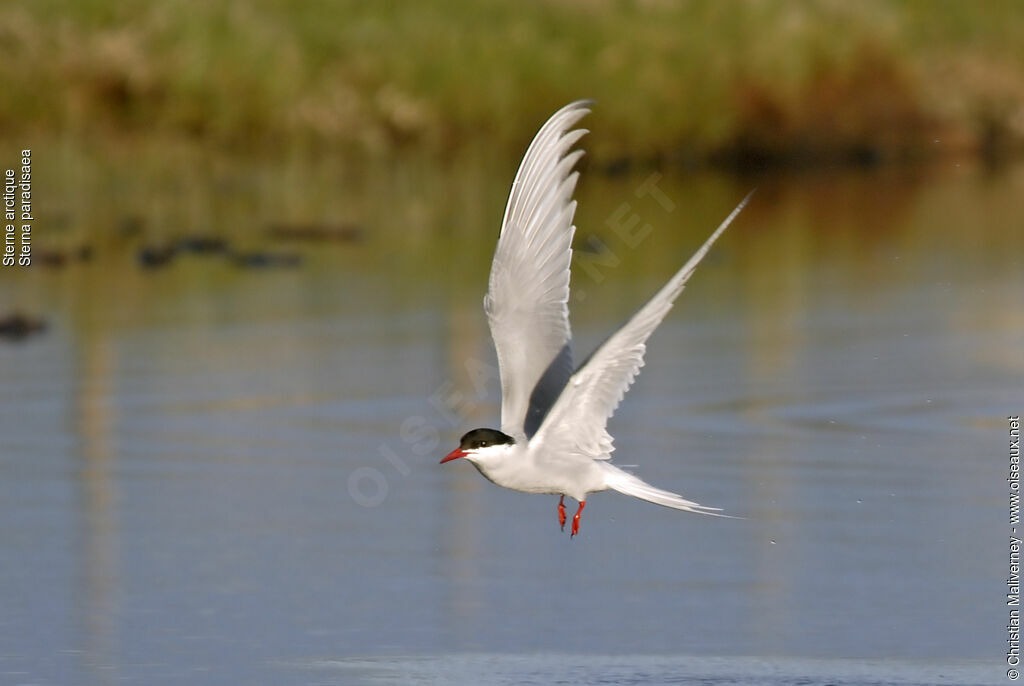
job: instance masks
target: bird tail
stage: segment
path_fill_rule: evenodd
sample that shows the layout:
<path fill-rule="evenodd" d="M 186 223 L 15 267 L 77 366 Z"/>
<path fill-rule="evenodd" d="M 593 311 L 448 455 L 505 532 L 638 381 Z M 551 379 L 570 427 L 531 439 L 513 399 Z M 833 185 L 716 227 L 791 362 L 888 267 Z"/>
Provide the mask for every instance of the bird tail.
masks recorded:
<path fill-rule="evenodd" d="M 677 494 L 657 488 L 645 482 L 639 478 L 607 462 L 600 462 L 601 467 L 605 470 L 605 479 L 607 487 L 618 492 L 669 508 L 695 513 L 728 518 L 737 518 L 720 513 L 721 508 L 708 507 L 686 499 Z"/>

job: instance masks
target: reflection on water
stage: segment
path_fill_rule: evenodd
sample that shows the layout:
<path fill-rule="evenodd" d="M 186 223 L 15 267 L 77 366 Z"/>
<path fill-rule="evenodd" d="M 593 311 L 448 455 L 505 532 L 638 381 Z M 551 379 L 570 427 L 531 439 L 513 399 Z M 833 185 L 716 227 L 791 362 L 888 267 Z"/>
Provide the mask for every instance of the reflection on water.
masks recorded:
<path fill-rule="evenodd" d="M 1023 405 L 1024 284 L 1017 217 L 1024 168 L 991 176 L 955 167 L 926 173 L 762 179 L 756 199 L 707 260 L 651 343 L 647 369 L 612 422 L 619 459 L 653 482 L 746 518 L 729 521 L 684 515 L 612 495 L 595 495 L 577 541 L 557 531 L 554 499 L 504 492 L 464 465 L 436 465 L 462 430 L 496 421 L 499 400 L 480 303 L 509 171 L 375 170 L 331 200 L 324 188 L 349 173 L 327 168 L 304 175 L 314 208 L 274 204 L 263 220 L 329 218 L 363 225 L 365 243 L 300 246 L 307 259 L 299 269 L 254 272 L 198 256 L 146 272 L 116 239 L 98 246 L 94 262 L 58 271 L 0 272 L 0 302 L 43 314 L 52 325 L 43 337 L 0 346 L 0 508 L 1 680 L 16 683 L 352 683 L 359 656 L 430 655 L 423 664 L 391 660 L 357 676 L 378 682 L 447 672 L 428 666 L 466 653 L 523 655 L 526 668 L 482 658 L 451 678 L 471 682 L 490 665 L 508 681 L 672 679 L 687 674 L 722 683 L 750 682 L 750 662 L 723 667 L 706 656 L 757 655 L 780 670 L 766 684 L 847 676 L 849 681 L 935 681 L 920 663 L 886 663 L 866 676 L 830 659 L 808 672 L 802 658 L 1000 659 L 1003 642 L 1005 416 Z M 589 173 L 581 185 L 573 311 L 579 358 L 654 291 L 743 195 L 749 184 L 716 177 L 666 175 L 657 182 L 671 204 L 635 192 L 649 177 L 607 179 Z M 251 210 L 218 209 L 218 223 L 233 242 L 261 245 Z M 563 655 L 695 655 L 691 658 L 602 658 L 573 672 Z M 653 229 L 623 233 L 621 221 L 633 215 Z M 983 680 L 965 672 L 950 683 Z"/>

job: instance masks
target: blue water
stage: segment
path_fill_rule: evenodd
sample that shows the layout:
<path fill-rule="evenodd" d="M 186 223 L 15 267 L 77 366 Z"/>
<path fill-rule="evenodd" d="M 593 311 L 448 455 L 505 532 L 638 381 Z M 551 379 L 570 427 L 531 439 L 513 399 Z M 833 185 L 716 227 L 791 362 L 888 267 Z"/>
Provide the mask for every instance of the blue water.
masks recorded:
<path fill-rule="evenodd" d="M 435 657 L 359 658 L 344 660 L 324 660 L 288 667 L 305 667 L 313 678 L 309 683 L 332 684 L 492 684 L 496 685 L 565 683 L 633 685 L 644 684 L 702 684 L 708 686 L 748 685 L 753 686 L 808 686 L 812 684 L 831 684 L 836 686 L 875 685 L 905 685 L 978 684 L 997 680 L 998 670 L 984 667 L 978 663 L 918 662 L 891 660 L 822 660 L 737 657 L 674 657 L 643 655 L 566 655 L 541 653 L 524 656 L 501 654 L 460 654 Z"/>
<path fill-rule="evenodd" d="M 494 364 L 480 305 L 489 245 L 451 245 L 450 264 L 469 269 L 389 270 L 390 246 L 376 243 L 316 256 L 302 269 L 254 274 L 194 261 L 148 275 L 114 255 L 60 277 L 0 275 L 0 298 L 33 305 L 51 321 L 44 336 L 0 347 L 0 684 L 402 684 L 551 683 L 862 684 L 1003 683 L 1005 634 L 1007 414 L 1024 408 L 1021 359 L 1024 270 L 1004 224 L 981 222 L 969 236 L 954 221 L 936 238 L 934 220 L 954 190 L 980 206 L 991 203 L 992 188 L 956 178 L 914 199 L 898 225 L 867 236 L 855 203 L 838 215 L 832 233 L 801 219 L 812 201 L 785 185 L 734 227 L 651 341 L 646 368 L 612 423 L 617 459 L 651 482 L 743 518 L 728 520 L 682 514 L 610 493 L 592 496 L 574 541 L 556 525 L 555 499 L 498 490 L 465 464 L 437 465 L 464 430 L 497 422 L 497 383 L 471 375 L 465 361 Z M 581 354 L 621 321 L 700 240 L 700 226 L 677 236 L 653 236 L 600 283 L 575 282 L 588 296 L 572 305 Z M 1015 176 L 1001 191 L 1019 198 Z"/>

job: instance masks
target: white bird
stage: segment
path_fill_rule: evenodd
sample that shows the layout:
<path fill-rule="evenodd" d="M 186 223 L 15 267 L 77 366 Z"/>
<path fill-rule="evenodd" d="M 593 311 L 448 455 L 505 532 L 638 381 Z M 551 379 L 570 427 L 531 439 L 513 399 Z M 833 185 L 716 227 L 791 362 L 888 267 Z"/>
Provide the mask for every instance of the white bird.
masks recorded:
<path fill-rule="evenodd" d="M 501 430 L 479 428 L 462 435 L 459 447 L 440 460 L 442 464 L 462 457 L 472 463 L 485 478 L 500 486 L 522 492 L 559 495 L 558 518 L 563 530 L 566 522 L 564 496 L 578 501 L 570 536 L 576 536 L 588 494 L 610 489 L 660 505 L 694 513 L 713 514 L 721 509 L 707 507 L 651 485 L 610 463 L 613 440 L 605 426 L 643 365 L 647 339 L 663 319 L 704 255 L 751 198 L 749 194 L 728 216 L 686 264 L 660 290 L 578 368 L 573 367 L 568 307 L 575 202 L 572 197 L 579 174 L 572 169 L 584 152 L 569 150 L 588 131 L 570 128 L 589 112 L 590 101 L 576 101 L 559 110 L 545 123 L 529 146 L 513 183 L 492 264 L 484 307 L 497 353 L 502 389 Z"/>

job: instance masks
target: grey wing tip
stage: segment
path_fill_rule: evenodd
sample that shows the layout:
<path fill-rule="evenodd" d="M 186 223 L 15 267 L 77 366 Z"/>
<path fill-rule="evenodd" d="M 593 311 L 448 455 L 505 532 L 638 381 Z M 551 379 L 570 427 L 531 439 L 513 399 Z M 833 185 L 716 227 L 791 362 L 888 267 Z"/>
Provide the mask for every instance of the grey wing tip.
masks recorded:
<path fill-rule="evenodd" d="M 750 190 L 739 204 L 736 211 L 742 210 L 746 206 L 757 191 L 758 187 L 756 186 Z"/>
<path fill-rule="evenodd" d="M 596 100 L 592 99 L 580 99 L 571 102 L 563 107 L 560 111 L 565 112 L 575 110 L 581 111 L 584 115 L 589 112 L 592 106 L 596 105 Z"/>

